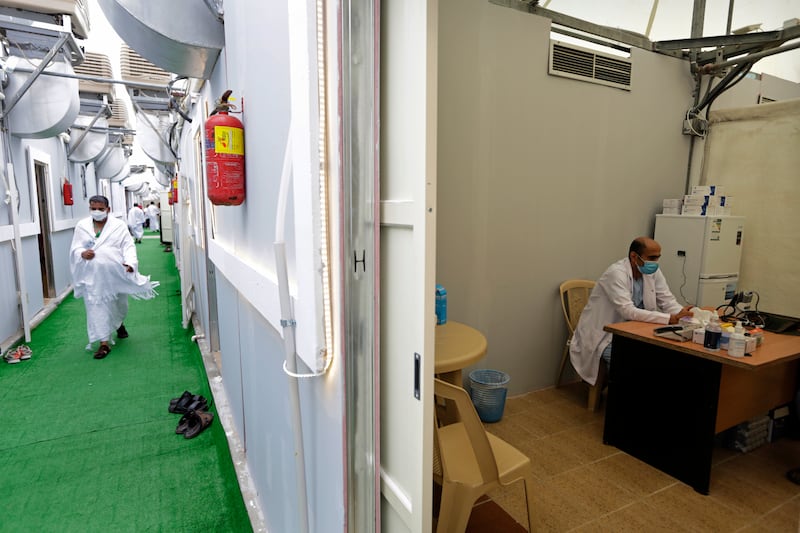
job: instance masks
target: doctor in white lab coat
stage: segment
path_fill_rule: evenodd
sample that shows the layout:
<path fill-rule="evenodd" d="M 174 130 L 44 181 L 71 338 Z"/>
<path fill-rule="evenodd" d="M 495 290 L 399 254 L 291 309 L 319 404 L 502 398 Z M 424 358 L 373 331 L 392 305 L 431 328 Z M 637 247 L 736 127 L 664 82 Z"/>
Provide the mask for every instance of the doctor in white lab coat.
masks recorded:
<path fill-rule="evenodd" d="M 572 364 L 581 378 L 593 386 L 596 382 L 599 368 L 604 349 L 610 361 L 610 345 L 613 335 L 602 328 L 608 324 L 631 320 L 664 324 L 675 324 L 682 316 L 690 316 L 690 306 L 681 307 L 671 292 L 663 275 L 658 269 L 658 260 L 661 254 L 661 247 L 655 240 L 645 237 L 640 237 L 631 242 L 628 257 L 615 262 L 605 271 L 597 282 L 581 315 L 570 345 L 570 356 Z"/>

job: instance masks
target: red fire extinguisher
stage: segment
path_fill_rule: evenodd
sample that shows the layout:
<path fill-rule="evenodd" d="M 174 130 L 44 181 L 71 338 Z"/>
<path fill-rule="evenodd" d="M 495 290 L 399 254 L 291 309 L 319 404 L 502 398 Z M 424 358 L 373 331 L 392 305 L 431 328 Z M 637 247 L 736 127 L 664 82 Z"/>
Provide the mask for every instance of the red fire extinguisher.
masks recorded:
<path fill-rule="evenodd" d="M 168 200 L 169 205 L 172 205 L 178 202 L 178 180 L 176 174 L 171 181 L 170 193 Z"/>
<path fill-rule="evenodd" d="M 234 106 L 227 101 L 232 91 L 228 89 L 222 96 L 219 103 L 205 124 L 207 194 L 210 201 L 215 205 L 225 205 L 232 206 L 239 205 L 245 200 L 245 164 L 243 123 L 227 113 Z"/>
<path fill-rule="evenodd" d="M 74 205 L 72 190 L 72 186 L 70 182 L 64 177 L 63 189 L 62 187 L 63 201 L 64 205 Z"/>

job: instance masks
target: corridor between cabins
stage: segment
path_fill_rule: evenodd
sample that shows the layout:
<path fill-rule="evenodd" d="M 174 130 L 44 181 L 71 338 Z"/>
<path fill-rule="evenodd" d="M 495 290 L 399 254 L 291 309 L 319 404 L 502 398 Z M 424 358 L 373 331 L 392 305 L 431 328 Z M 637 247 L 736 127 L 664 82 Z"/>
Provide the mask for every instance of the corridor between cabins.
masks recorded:
<path fill-rule="evenodd" d="M 50 531 L 192 531 L 243 532 L 252 530 L 236 477 L 223 427 L 218 420 L 192 440 L 174 432 L 181 415 L 168 412 L 169 401 L 187 390 L 210 399 L 209 411 L 216 413 L 199 348 L 192 340 L 193 330 L 181 328 L 180 284 L 173 254 L 164 252 L 156 233 L 148 231 L 142 243 L 137 245 L 141 272 L 160 282 L 156 299 L 145 301 L 130 299 L 130 309 L 125 324 L 130 338 L 117 340 L 107 358 L 96 361 L 88 350 L 84 302 L 69 295 L 31 334 L 32 359 L 0 365 L 0 474 L 4 495 L 0 508 L 0 529 L 5 532 Z"/>

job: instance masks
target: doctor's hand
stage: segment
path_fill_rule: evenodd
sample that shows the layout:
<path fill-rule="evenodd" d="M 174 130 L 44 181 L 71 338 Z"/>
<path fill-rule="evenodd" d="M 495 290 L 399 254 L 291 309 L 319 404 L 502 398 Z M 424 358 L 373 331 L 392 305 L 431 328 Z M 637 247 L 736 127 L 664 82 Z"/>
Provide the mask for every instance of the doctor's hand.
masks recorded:
<path fill-rule="evenodd" d="M 93 249 L 87 249 L 82 252 L 81 253 L 81 257 L 86 260 L 90 260 L 94 258 L 95 257 L 95 253 Z"/>
<path fill-rule="evenodd" d="M 671 314 L 669 322 L 671 324 L 677 324 L 680 319 L 687 316 L 692 316 L 690 309 L 693 307 L 689 305 L 682 308 L 679 312 L 675 314 Z"/>

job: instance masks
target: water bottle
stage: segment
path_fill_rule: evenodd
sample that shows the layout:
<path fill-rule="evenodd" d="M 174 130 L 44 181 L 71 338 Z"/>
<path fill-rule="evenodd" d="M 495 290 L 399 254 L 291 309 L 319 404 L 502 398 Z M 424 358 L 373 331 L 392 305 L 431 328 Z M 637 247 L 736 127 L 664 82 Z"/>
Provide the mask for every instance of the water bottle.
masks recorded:
<path fill-rule="evenodd" d="M 705 334 L 703 346 L 707 349 L 713 351 L 718 351 L 719 349 L 721 337 L 721 328 L 718 316 L 716 312 L 714 312 L 711 317 L 710 321 L 705 328 Z"/>
<path fill-rule="evenodd" d="M 447 321 L 447 293 L 444 287 L 438 284 L 436 285 L 435 308 L 435 312 L 437 319 L 437 325 L 445 324 Z"/>

